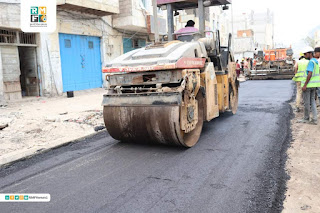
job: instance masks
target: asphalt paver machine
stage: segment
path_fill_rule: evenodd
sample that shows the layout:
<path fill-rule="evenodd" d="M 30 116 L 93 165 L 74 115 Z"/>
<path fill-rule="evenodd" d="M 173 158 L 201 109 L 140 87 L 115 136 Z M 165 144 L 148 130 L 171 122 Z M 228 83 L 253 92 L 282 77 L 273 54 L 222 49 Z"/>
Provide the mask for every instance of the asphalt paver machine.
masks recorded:
<path fill-rule="evenodd" d="M 291 48 L 279 48 L 277 49 L 267 50 L 263 51 L 259 51 L 256 57 L 257 62 L 255 68 L 251 70 L 249 78 L 252 80 L 262 80 L 291 79 L 295 76 L 294 69 L 293 56 L 293 52 Z"/>

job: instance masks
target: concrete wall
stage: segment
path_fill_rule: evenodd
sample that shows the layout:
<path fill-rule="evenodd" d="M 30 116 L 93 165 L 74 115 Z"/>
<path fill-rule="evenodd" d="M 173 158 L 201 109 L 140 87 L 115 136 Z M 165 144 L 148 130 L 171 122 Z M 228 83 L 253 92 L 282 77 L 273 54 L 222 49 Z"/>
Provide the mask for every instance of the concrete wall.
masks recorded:
<path fill-rule="evenodd" d="M 20 73 L 21 75 L 20 68 L 19 58 L 18 47 L 16 46 L 1 46 L 1 52 L 2 64 L 3 76 L 3 80 L 4 82 L 15 81 L 19 81 L 20 79 Z"/>
<path fill-rule="evenodd" d="M 254 50 L 254 42 L 253 37 L 241 37 L 239 38 L 234 38 L 234 53 L 253 52 Z"/>
<path fill-rule="evenodd" d="M 5 104 L 4 95 L 4 91 L 3 76 L 2 61 L 1 56 L 0 59 L 0 105 L 1 105 Z M 0 56 L 1 54 L 1 48 L 0 50 Z"/>
<path fill-rule="evenodd" d="M 144 6 L 141 0 L 119 0 L 119 4 L 120 12 L 118 15 L 114 15 L 113 18 L 113 27 L 123 30 L 128 31 L 130 31 L 142 33 L 147 33 L 147 28 L 146 15 L 151 13 Z"/>
<path fill-rule="evenodd" d="M 119 13 L 119 1 L 117 0 L 57 0 L 57 5 L 68 4 L 97 10 L 113 13 Z"/>
<path fill-rule="evenodd" d="M 21 73 L 20 68 L 19 56 L 18 47 L 16 46 L 1 46 L 1 59 L 2 65 L 3 85 L 4 89 L 3 87 L 4 98 L 7 100 L 21 99 L 21 94 L 20 77 Z"/>
<path fill-rule="evenodd" d="M 96 36 L 101 38 L 101 60 L 103 66 L 109 61 L 118 56 L 122 53 L 122 34 L 117 31 L 112 29 L 111 24 L 112 24 L 110 16 L 99 18 L 73 12 L 68 12 L 60 11 L 57 15 L 57 30 L 53 33 L 41 33 L 39 47 L 39 52 L 38 52 L 43 85 L 42 84 L 44 96 L 53 95 L 61 95 L 63 92 L 63 88 L 61 64 L 59 41 L 59 33 L 74 34 L 81 35 Z M 106 83 L 104 75 L 101 72 L 104 84 Z"/>
<path fill-rule="evenodd" d="M 75 34 L 82 35 L 97 36 L 101 38 L 101 60 L 103 66 L 109 61 L 122 54 L 122 35 L 123 34 L 112 28 L 112 16 L 99 17 L 75 12 L 59 10 L 57 13 L 57 27 L 55 32 L 51 33 L 43 33 L 37 34 L 37 61 L 40 73 L 39 73 L 41 85 L 41 95 L 48 96 L 62 95 L 63 88 L 59 41 L 59 33 Z M 8 0 L 9 3 L 0 3 L 0 27 L 19 30 L 20 22 L 20 1 L 12 1 Z M 4 74 L 1 68 L 0 75 L 0 100 L 3 100 L 3 95 L 4 87 L 3 82 L 7 77 L 7 70 Z M 101 74 L 105 85 L 105 78 L 101 72 Z M 0 63 L 0 69 L 4 64 Z"/>
<path fill-rule="evenodd" d="M 5 3 L 0 3 L 0 12 L 1 10 L 0 17 L 0 27 L 12 28 L 17 29 L 20 24 L 20 3 L 19 5 L 20 0 L 4 0 Z M 3 71 L 4 66 L 3 65 L 2 57 L 1 56 L 3 52 L 5 54 L 6 51 L 2 51 L 0 46 L 0 104 L 6 103 L 5 102 L 5 91 L 4 93 L 5 87 L 4 82 L 4 78 L 7 78 L 7 74 L 4 74 Z M 5 75 L 6 77 L 3 76 Z"/>
<path fill-rule="evenodd" d="M 0 27 L 6 27 L 18 29 L 20 26 L 20 4 L 15 2 L 19 2 L 17 1 L 11 1 L 9 0 L 5 1 L 5 0 L 1 2 L 7 2 L 5 3 L 0 3 L 0 12 L 1 10 L 0 17 Z"/>

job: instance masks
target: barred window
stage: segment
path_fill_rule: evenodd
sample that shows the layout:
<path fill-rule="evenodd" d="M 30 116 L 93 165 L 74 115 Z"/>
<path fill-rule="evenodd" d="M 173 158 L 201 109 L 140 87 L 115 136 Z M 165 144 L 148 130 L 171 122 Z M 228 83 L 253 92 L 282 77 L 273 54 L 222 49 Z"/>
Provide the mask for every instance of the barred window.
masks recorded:
<path fill-rule="evenodd" d="M 36 45 L 36 34 L 34 33 L 25 33 L 20 31 L 14 30 L 4 29 L 0 29 L 0 43 L 9 44 L 31 44 Z"/>

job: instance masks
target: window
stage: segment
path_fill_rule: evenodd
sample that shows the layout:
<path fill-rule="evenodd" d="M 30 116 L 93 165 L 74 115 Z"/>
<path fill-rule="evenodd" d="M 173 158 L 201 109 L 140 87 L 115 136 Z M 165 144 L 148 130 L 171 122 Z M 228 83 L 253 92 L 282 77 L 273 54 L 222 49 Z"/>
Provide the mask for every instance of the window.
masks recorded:
<path fill-rule="evenodd" d="M 146 0 L 141 0 L 141 2 L 144 7 L 145 9 L 146 7 Z"/>
<path fill-rule="evenodd" d="M 88 43 L 88 47 L 89 49 L 93 49 L 94 48 L 93 43 L 94 42 L 90 41 Z"/>
<path fill-rule="evenodd" d="M 14 31 L 1 29 L 0 32 L 0 43 L 17 43 L 16 34 L 16 32 Z"/>
<path fill-rule="evenodd" d="M 34 33 L 29 33 L 19 32 L 19 40 L 21 44 L 36 44 L 36 34 Z"/>
<path fill-rule="evenodd" d="M 138 41 L 139 40 L 135 39 L 133 41 L 133 48 L 139 48 Z"/>
<path fill-rule="evenodd" d="M 71 48 L 71 40 L 67 39 L 63 40 L 65 41 L 65 48 Z"/>
<path fill-rule="evenodd" d="M 26 33 L 15 30 L 0 29 L 0 43 L 20 44 L 32 44 L 36 45 L 36 34 L 34 33 Z"/>
<path fill-rule="evenodd" d="M 133 41 L 133 48 L 139 48 L 147 46 L 146 45 L 146 40 L 142 39 L 133 39 L 132 43 Z"/>

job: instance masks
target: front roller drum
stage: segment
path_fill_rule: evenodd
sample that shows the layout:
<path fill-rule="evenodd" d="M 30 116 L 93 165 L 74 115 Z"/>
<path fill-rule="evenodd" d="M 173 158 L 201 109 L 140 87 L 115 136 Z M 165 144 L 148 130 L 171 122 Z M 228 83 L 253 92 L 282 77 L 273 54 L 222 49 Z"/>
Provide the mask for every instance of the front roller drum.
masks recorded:
<path fill-rule="evenodd" d="M 198 100 L 198 121 L 194 130 L 188 133 L 184 133 L 181 129 L 180 124 L 180 106 L 109 106 L 105 106 L 103 112 L 105 125 L 109 133 L 114 139 L 125 142 L 155 144 L 177 145 L 180 146 L 191 147 L 195 145 L 199 139 L 203 124 L 203 99 Z"/>

